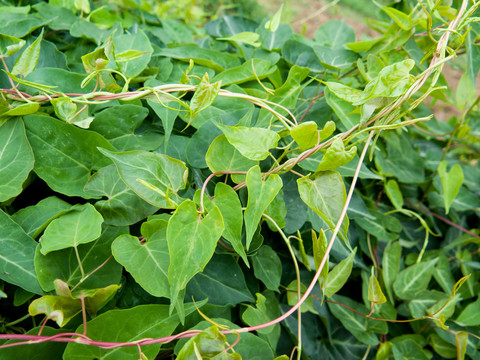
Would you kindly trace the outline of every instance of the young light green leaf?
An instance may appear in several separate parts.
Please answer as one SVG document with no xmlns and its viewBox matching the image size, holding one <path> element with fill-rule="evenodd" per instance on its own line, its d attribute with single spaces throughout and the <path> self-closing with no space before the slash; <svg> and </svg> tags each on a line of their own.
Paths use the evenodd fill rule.
<svg viewBox="0 0 480 360">
<path fill-rule="evenodd" d="M 327 297 L 331 297 L 342 288 L 348 279 L 351 273 L 356 252 L 356 247 L 350 254 L 349 256 L 338 263 L 328 274 L 326 279 L 324 289 L 325 287 L 324 293 Z"/>
<path fill-rule="evenodd" d="M 379 360 L 388 360 L 390 357 L 392 351 L 392 347 L 393 345 L 390 341 L 386 341 L 381 343 L 377 351 L 376 358 L 374 359 Z"/>
<path fill-rule="evenodd" d="M 367 103 L 369 100 L 380 97 L 394 97 L 402 95 L 412 84 L 414 80 L 412 76 L 409 73 L 411 69 L 416 65 L 413 59 L 407 59 L 385 67 L 382 69 L 377 77 L 368 83 L 363 91 L 363 98 L 358 100 L 352 104 L 355 105 L 361 105 Z"/>
<path fill-rule="evenodd" d="M 262 214 L 275 197 L 282 187 L 282 179 L 276 174 L 271 175 L 265 180 L 263 181 L 259 166 L 254 166 L 247 173 L 246 181 L 248 192 L 248 203 L 244 214 L 246 233 L 246 248 L 249 249 L 254 234 L 261 220 Z"/>
<path fill-rule="evenodd" d="M 400 272 L 393 284 L 393 289 L 396 295 L 402 299 L 412 299 L 419 292 L 425 289 L 430 281 L 438 259 L 432 259 L 432 260 L 412 265 Z"/>
<path fill-rule="evenodd" d="M 269 149 L 276 147 L 281 137 L 274 131 L 268 129 L 252 127 L 233 126 L 229 126 L 218 123 L 214 124 L 223 132 L 227 139 L 242 155 L 251 160 L 258 161 L 266 159 L 269 155 Z"/>
<path fill-rule="evenodd" d="M 381 304 L 386 302 L 386 299 L 383 293 L 379 283 L 374 273 L 374 269 L 372 266 L 372 270 L 368 285 L 368 300 L 373 303 L 377 304 Z"/>
<path fill-rule="evenodd" d="M 57 287 L 57 295 L 46 295 L 34 300 L 29 306 L 28 310 L 31 316 L 35 316 L 41 314 L 45 314 L 49 319 L 53 320 L 61 327 L 65 326 L 73 317 L 82 311 L 82 298 L 85 305 L 85 309 L 89 314 L 94 316 L 97 312 L 113 295 L 120 287 L 119 285 L 110 285 L 104 288 L 99 289 L 83 290 L 79 293 L 75 293 L 71 294 L 66 284 L 62 282 L 66 287 L 66 291 L 60 291 Z M 58 280 L 57 283 L 62 281 Z"/>
<path fill-rule="evenodd" d="M 462 167 L 458 164 L 453 165 L 449 172 L 446 171 L 447 167 L 447 161 L 442 161 L 438 167 L 438 173 L 442 183 L 444 204 L 446 213 L 448 214 L 451 205 L 458 193 L 463 182 L 464 178 Z"/>
<path fill-rule="evenodd" d="M 0 233 L 0 248 L 2 249 L 0 259 L 0 279 L 4 281 L 18 286 L 23 289 L 36 294 L 44 294 L 38 282 L 34 267 L 33 259 L 37 243 L 23 231 L 23 229 L 16 223 L 4 212 L 0 209 L 0 227 L 2 230 Z"/>
<path fill-rule="evenodd" d="M 239 354 L 234 352 L 232 353 L 226 351 L 227 343 L 226 336 L 219 332 L 217 326 L 213 326 L 188 340 L 186 344 L 181 349 L 176 358 L 179 360 L 202 359 L 213 358 L 221 360 L 241 360 L 242 358 Z"/>
<path fill-rule="evenodd" d="M 216 206 L 203 217 L 197 211 L 196 204 L 190 200 L 185 200 L 177 209 L 169 221 L 167 229 L 167 238 L 170 257 L 170 264 L 168 268 L 168 278 L 170 285 L 170 296 L 172 307 L 176 305 L 178 295 L 186 286 L 189 280 L 197 273 L 201 272 L 212 256 L 214 252 L 217 242 L 224 230 L 224 223 L 220 210 Z"/>
<path fill-rule="evenodd" d="M 313 253 L 315 264 L 317 270 L 322 260 L 325 255 L 328 244 L 324 231 L 321 229 L 317 237 L 316 233 L 313 229 L 312 231 Z M 328 257 L 323 267 L 318 279 L 319 285 L 323 292 L 325 292 L 326 281 L 329 269 L 329 262 Z"/>
<path fill-rule="evenodd" d="M 42 29 L 41 33 L 33 43 L 27 47 L 21 55 L 17 59 L 12 70 L 12 75 L 19 75 L 26 76 L 34 70 L 37 65 L 39 59 L 42 39 L 44 30 Z"/>
<path fill-rule="evenodd" d="M 392 303 L 394 302 L 392 288 L 394 282 L 400 269 L 400 264 L 402 248 L 398 241 L 392 241 L 387 244 L 384 252 L 382 260 L 382 276 L 385 288 L 388 295 Z"/>
<path fill-rule="evenodd" d="M 309 122 L 304 122 L 295 127 L 290 130 L 290 134 L 300 147 L 300 151 L 304 151 L 315 146 L 320 140 L 320 135 L 317 129 L 317 124 L 312 121 L 307 121 Z"/>
<path fill-rule="evenodd" d="M 283 2 L 282 5 L 280 7 L 270 20 L 267 21 L 264 26 L 265 28 L 266 29 L 272 32 L 275 32 L 278 28 L 280 24 L 282 14 L 284 6 Z"/>
<path fill-rule="evenodd" d="M 286 288 L 287 294 L 287 301 L 290 306 L 293 306 L 298 303 L 299 299 L 298 294 L 297 280 L 293 280 Z M 313 305 L 313 297 L 308 297 L 305 302 L 301 306 L 301 312 L 311 312 L 315 314 L 317 313 Z M 301 297 L 306 292 L 307 288 L 302 282 L 300 285 L 300 291 Z"/>
<path fill-rule="evenodd" d="M 101 233 L 101 226 L 103 222 L 103 218 L 91 204 L 87 203 L 76 207 L 69 212 L 52 221 L 47 227 L 41 239 L 41 253 L 45 255 L 52 251 L 60 250 L 70 247 L 76 248 L 78 245 L 88 243 L 98 238 Z"/>
<path fill-rule="evenodd" d="M 170 209 L 174 208 L 181 202 L 181 198 L 176 193 L 185 187 L 185 181 L 188 171 L 185 165 L 182 161 L 161 154 L 144 151 L 114 152 L 99 148 L 102 153 L 113 161 L 122 179 L 136 194 L 149 203 L 158 207 Z"/>
<path fill-rule="evenodd" d="M 258 251 L 256 255 L 252 259 L 255 277 L 264 283 L 266 287 L 270 290 L 277 291 L 280 284 L 282 272 L 282 264 L 280 259 L 277 254 L 272 248 L 267 245 L 263 245 Z"/>
<path fill-rule="evenodd" d="M 23 121 L 19 118 L 14 118 L 9 120 L 0 127 L 0 142 L 1 146 L 0 157 L 0 202 L 3 202 L 18 195 L 22 192 L 22 187 L 34 165 L 34 158 L 32 150 L 27 138 Z"/>
<path fill-rule="evenodd" d="M 214 102 L 217 97 L 221 87 L 221 81 L 218 81 L 212 84 L 210 83 L 208 73 L 205 73 L 192 98 L 190 102 L 191 118 L 190 122 L 187 126 L 191 123 L 198 113 L 207 108 Z"/>
<path fill-rule="evenodd" d="M 150 294 L 157 297 L 170 297 L 170 287 L 168 281 L 168 268 L 170 261 L 166 236 L 167 221 L 162 220 L 158 227 L 158 231 L 150 237 L 146 239 L 145 243 L 141 243 L 138 238 L 130 235 L 122 235 L 116 238 L 112 244 L 112 253 L 115 258 L 133 277 L 138 284 Z"/>
<path fill-rule="evenodd" d="M 327 82 L 326 84 L 329 90 L 336 96 L 341 99 L 350 103 L 355 103 L 361 101 L 363 98 L 363 92 L 354 88 L 335 82 Z"/>
<path fill-rule="evenodd" d="M 220 182 L 216 184 L 215 190 L 214 203 L 219 209 L 224 220 L 225 230 L 222 235 L 227 240 L 228 240 L 235 250 L 242 258 L 247 266 L 249 268 L 249 264 L 242 241 L 242 236 L 243 217 L 241 204 L 236 192 L 229 186 Z"/>
<path fill-rule="evenodd" d="M 235 34 L 229 37 L 221 38 L 217 38 L 217 40 L 223 40 L 232 41 L 238 43 L 244 43 L 252 46 L 257 47 L 261 45 L 261 43 L 257 41 L 259 39 L 260 35 L 256 33 L 250 32 L 243 32 Z"/>
<path fill-rule="evenodd" d="M 0 35 L 0 58 L 7 57 L 12 55 L 21 50 L 26 43 L 25 40 L 20 39 L 12 36 L 1 34 Z"/>
<path fill-rule="evenodd" d="M 407 31 L 412 29 L 414 25 L 414 22 L 410 16 L 392 7 L 383 7 L 382 9 L 390 18 L 394 20 L 397 25 L 402 29 Z"/>
<path fill-rule="evenodd" d="M 320 163 L 318 166 L 317 171 L 323 171 L 332 170 L 336 168 L 344 165 L 351 161 L 355 157 L 357 150 L 356 145 L 347 151 L 345 151 L 344 145 L 342 139 L 335 139 L 322 158 Z"/>
<path fill-rule="evenodd" d="M 313 210 L 333 229 L 340 218 L 340 215 L 346 200 L 346 195 L 344 183 L 339 173 L 332 171 L 325 171 L 318 174 L 311 180 L 309 176 L 297 179 L 298 189 L 302 200 Z M 342 237 L 346 242 L 349 223 L 348 217 L 345 217 L 340 228 Z"/>
<path fill-rule="evenodd" d="M 394 179 L 389 179 L 385 185 L 385 191 L 387 195 L 387 196 L 396 209 L 401 209 L 403 206 L 404 201 L 403 200 L 403 196 L 396 180 Z"/>
<path fill-rule="evenodd" d="M 37 113 L 40 108 L 40 104 L 38 103 L 27 103 L 23 104 L 19 104 L 5 112 L 1 114 L 2 117 L 7 116 L 20 116 L 32 114 Z"/>
</svg>

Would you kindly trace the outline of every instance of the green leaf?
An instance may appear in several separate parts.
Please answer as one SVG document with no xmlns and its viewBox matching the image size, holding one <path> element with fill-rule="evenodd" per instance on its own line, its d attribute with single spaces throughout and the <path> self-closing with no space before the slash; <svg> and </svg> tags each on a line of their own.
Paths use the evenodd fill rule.
<svg viewBox="0 0 480 360">
<path fill-rule="evenodd" d="M 233 84 L 240 84 L 257 79 L 262 80 L 269 76 L 277 69 L 276 66 L 272 65 L 271 62 L 266 60 L 256 58 L 248 60 L 241 65 L 233 68 L 228 69 L 222 72 L 215 76 L 212 80 L 213 82 L 217 82 L 221 81 L 222 86 L 227 86 Z"/>
<path fill-rule="evenodd" d="M 356 37 L 354 29 L 348 25 L 346 23 L 344 20 L 340 21 L 336 20 L 330 20 L 325 23 L 320 27 L 316 31 L 314 37 L 315 41 L 321 44 L 329 47 L 333 49 L 341 49 L 345 44 L 356 41 Z"/>
<path fill-rule="evenodd" d="M 264 244 L 258 251 L 256 255 L 252 259 L 255 277 L 264 283 L 269 290 L 278 291 L 278 287 L 280 286 L 280 282 L 282 273 L 282 264 L 280 259 L 275 251 L 270 247 Z"/>
<path fill-rule="evenodd" d="M 332 303 L 328 303 L 328 307 L 334 316 L 339 319 L 343 326 L 361 342 L 368 345 L 375 346 L 378 344 L 378 334 L 385 334 L 389 331 L 386 322 L 376 321 L 372 320 L 353 311 L 343 306 Z M 333 297 L 333 301 L 350 307 L 365 315 L 369 313 L 369 310 L 362 304 L 358 303 L 347 297 L 337 295 Z"/>
<path fill-rule="evenodd" d="M 72 206 L 68 203 L 54 196 L 51 196 L 43 199 L 36 204 L 22 209 L 12 215 L 12 219 L 23 228 L 26 234 L 36 239 L 44 229 L 50 222 L 50 221 L 71 210 Z"/>
<path fill-rule="evenodd" d="M 268 206 L 273 200 L 282 187 L 282 180 L 278 175 L 274 174 L 270 175 L 266 180 L 263 181 L 259 166 L 254 166 L 248 171 L 246 181 L 248 193 L 248 203 L 244 214 L 246 233 L 246 248 L 249 249 L 254 234 L 261 220 L 262 215 Z"/>
<path fill-rule="evenodd" d="M 167 225 L 167 221 L 162 220 L 158 222 L 157 231 L 150 236 L 146 238 L 144 243 L 141 243 L 138 238 L 130 235 L 122 235 L 115 239 L 112 245 L 112 253 L 115 258 L 133 277 L 137 283 L 141 286 L 150 294 L 157 297 L 169 297 L 170 293 L 170 287 L 168 281 L 168 269 L 170 260 L 166 235 Z"/>
<path fill-rule="evenodd" d="M 455 322 L 462 326 L 476 326 L 480 325 L 480 297 L 475 302 L 471 303 L 464 308 L 460 314 L 456 319 Z"/>
<path fill-rule="evenodd" d="M 112 254 L 111 246 L 114 239 L 122 234 L 128 233 L 128 228 L 122 227 L 104 227 L 99 238 L 87 244 L 79 245 L 77 249 L 71 248 L 50 252 L 44 256 L 40 251 L 40 246 L 38 246 L 35 253 L 34 262 L 39 282 L 43 290 L 47 292 L 54 290 L 54 281 L 58 279 L 62 280 L 73 288 L 82 289 L 100 288 L 105 287 L 113 283 L 119 283 L 122 273 L 122 266 L 113 259 L 109 259 Z M 95 271 L 91 276 L 83 279 L 82 268 L 85 275 Z"/>
<path fill-rule="evenodd" d="M 109 107 L 95 114 L 94 120 L 90 126 L 90 129 L 97 132 L 105 137 L 116 148 L 120 151 L 137 150 L 153 150 L 159 147 L 161 141 L 158 133 L 151 131 L 146 131 L 139 133 L 137 131 L 142 125 L 149 113 L 145 107 L 131 104 L 126 104 Z"/>
<path fill-rule="evenodd" d="M 407 31 L 412 29 L 414 25 L 414 21 L 412 20 L 410 16 L 392 7 L 383 7 L 382 9 L 390 18 L 394 20 L 397 25 L 402 29 Z"/>
<path fill-rule="evenodd" d="M 205 66 L 214 70 L 217 72 L 221 72 L 226 69 L 240 65 L 240 62 L 237 57 L 230 54 L 210 49 L 201 48 L 195 45 L 185 45 L 172 48 L 168 48 L 156 49 L 153 56 L 164 56 L 189 62 L 191 58 L 195 64 Z"/>
<path fill-rule="evenodd" d="M 258 165 L 258 161 L 252 160 L 242 155 L 240 151 L 229 142 L 226 137 L 222 134 L 212 141 L 205 157 L 206 162 L 208 167 L 213 173 L 217 172 L 240 171 L 248 171 L 252 166 Z M 232 174 L 234 180 L 240 176 Z"/>
<path fill-rule="evenodd" d="M 87 204 L 76 207 L 69 212 L 53 220 L 47 227 L 41 239 L 41 253 L 45 255 L 52 251 L 60 250 L 70 247 L 78 248 L 78 245 L 90 242 L 98 238 L 101 233 L 101 226 L 103 222 L 103 217 L 95 209 L 92 204 Z"/>
<path fill-rule="evenodd" d="M 225 229 L 222 235 L 226 240 L 228 240 L 235 250 L 242 258 L 247 266 L 249 265 L 243 244 L 242 243 L 242 232 L 243 220 L 242 207 L 239 199 L 235 191 L 229 186 L 220 182 L 216 184 L 215 191 L 214 203 L 219 209 L 222 215 L 224 221 Z"/>
<path fill-rule="evenodd" d="M 148 105 L 154 110 L 155 114 L 159 117 L 162 122 L 163 127 L 165 135 L 164 145 L 164 149 L 166 152 L 168 148 L 168 144 L 173 128 L 174 124 L 179 112 L 181 106 L 179 102 L 173 101 L 169 101 L 160 104 L 156 102 L 151 100 L 147 100 Z"/>
<path fill-rule="evenodd" d="M 290 68 L 287 79 L 282 86 L 276 89 L 274 95 L 268 100 L 270 101 L 288 108 L 293 108 L 296 104 L 301 92 L 304 88 L 306 84 L 302 84 L 302 82 L 309 74 L 310 70 L 307 68 L 295 65 Z M 260 127 L 266 127 L 279 120 L 270 112 L 262 108 L 255 126 Z M 280 113 L 286 114 L 284 110 L 278 109 Z M 254 134 L 252 134 L 252 138 L 254 138 Z"/>
<path fill-rule="evenodd" d="M 120 226 L 131 225 L 143 219 L 157 211 L 159 207 L 149 204 L 132 191 L 121 179 L 114 164 L 102 168 L 91 177 L 84 188 L 85 192 L 94 196 L 101 196 L 108 199 L 97 201 L 94 205 L 103 217 L 106 224 Z"/>
<path fill-rule="evenodd" d="M 383 293 L 379 283 L 374 273 L 374 269 L 372 266 L 372 270 L 368 285 L 368 300 L 373 303 L 377 304 L 381 304 L 386 302 L 387 301 Z"/>
<path fill-rule="evenodd" d="M 462 167 L 458 164 L 453 165 L 449 172 L 446 171 L 447 167 L 447 161 L 442 161 L 438 167 L 438 173 L 442 183 L 444 204 L 446 213 L 448 214 L 451 205 L 458 193 L 462 184 L 464 179 Z"/>
<path fill-rule="evenodd" d="M 392 348 L 392 354 L 394 358 L 399 359 L 406 358 L 410 359 L 427 360 L 431 358 L 431 355 L 422 349 L 426 344 L 422 336 L 418 335 L 412 335 L 408 334 L 406 335 L 398 336 L 392 339 L 391 341 L 393 345 Z"/>
<path fill-rule="evenodd" d="M 62 354 L 67 344 L 56 342 L 42 342 L 33 344 L 29 346 L 15 346 L 8 348 L 3 348 L 0 354 L 0 360 L 9 360 L 18 357 L 33 360 L 42 360 L 46 357 L 52 359 L 59 355 L 57 354 Z M 55 336 L 65 331 L 62 329 L 54 329 L 48 326 L 40 327 L 34 327 L 24 334 L 27 335 L 37 335 L 42 327 L 42 335 L 47 336 Z M 9 340 L 4 344 L 10 344 L 19 340 Z"/>
<path fill-rule="evenodd" d="M 424 160 L 414 148 L 409 138 L 405 134 L 399 135 L 395 134 L 391 131 L 384 135 L 387 145 L 387 151 L 378 151 L 375 155 L 375 163 L 381 175 L 395 177 L 402 183 L 410 184 L 413 183 L 420 183 L 425 181 L 425 171 Z"/>
<path fill-rule="evenodd" d="M 214 255 L 213 257 L 205 267 L 203 271 L 195 275 L 188 284 L 186 290 L 186 298 L 191 300 L 192 296 L 196 301 L 209 298 L 207 303 L 221 306 L 234 305 L 244 302 L 253 302 L 254 299 L 247 287 L 244 275 L 241 268 L 237 263 L 234 257 L 227 255 Z"/>
<path fill-rule="evenodd" d="M 470 77 L 472 84 L 476 85 L 476 78 L 478 73 L 480 69 L 480 46 L 476 45 L 474 41 L 475 41 L 475 36 L 472 32 L 468 32 L 466 40 L 467 64 L 467 72 Z"/>
<path fill-rule="evenodd" d="M 37 65 L 39 59 L 42 39 L 43 37 L 43 28 L 40 34 L 35 41 L 26 48 L 22 54 L 18 57 L 12 70 L 12 75 L 19 75 L 26 76 L 34 70 Z"/>
<path fill-rule="evenodd" d="M 351 273 L 356 252 L 356 247 L 348 257 L 339 262 L 327 275 L 324 287 L 325 288 L 324 293 L 327 297 L 331 297 L 342 288 L 347 281 Z"/>
<path fill-rule="evenodd" d="M 113 161 L 116 166 L 120 176 L 127 186 L 131 188 L 136 194 L 149 203 L 160 208 L 172 209 L 177 207 L 181 200 L 177 192 L 185 187 L 185 179 L 187 175 L 187 169 L 182 161 L 168 157 L 166 155 L 144 151 L 113 152 L 105 149 L 99 148 L 102 153 Z"/>
<path fill-rule="evenodd" d="M 218 128 L 222 130 L 227 139 L 242 155 L 251 160 L 258 161 L 266 159 L 270 154 L 268 150 L 277 146 L 280 136 L 274 131 L 268 129 L 251 127 L 235 126 L 229 126 L 218 123 L 214 123 Z"/>
<path fill-rule="evenodd" d="M 34 159 L 32 150 L 27 138 L 23 121 L 17 117 L 9 120 L 0 127 L 0 142 L 2 150 L 0 152 L 0 167 L 1 171 L 0 182 L 0 203 L 18 195 L 22 192 L 22 187 L 34 165 Z"/>
<path fill-rule="evenodd" d="M 452 274 L 450 267 L 450 263 L 447 258 L 444 254 L 437 255 L 438 261 L 433 274 L 434 278 L 439 285 L 445 293 L 450 293 L 455 284 L 455 281 Z"/>
<path fill-rule="evenodd" d="M 115 46 L 115 61 L 119 60 L 121 72 L 126 76 L 130 78 L 138 76 L 147 66 L 150 61 L 152 55 L 153 49 L 147 36 L 142 30 L 139 30 L 133 34 L 134 33 L 114 35 L 113 42 Z M 125 53 L 128 51 L 135 51 L 140 55 L 129 60 L 126 60 Z"/>
<path fill-rule="evenodd" d="M 402 299 L 413 299 L 417 293 L 425 289 L 430 281 L 432 275 L 434 271 L 437 259 L 432 260 L 412 265 L 400 272 L 392 285 L 396 295 Z"/>
<path fill-rule="evenodd" d="M 207 358 L 222 360 L 240 360 L 243 358 L 237 353 L 231 353 L 226 351 L 227 343 L 226 336 L 219 332 L 217 326 L 213 326 L 188 340 L 186 344 L 182 348 L 178 354 L 177 358 L 178 360 L 201 359 L 208 359 Z"/>
<path fill-rule="evenodd" d="M 396 180 L 392 179 L 389 179 L 385 185 L 385 191 L 392 204 L 393 204 L 396 209 L 402 209 L 404 203 L 403 198 L 403 196 Z"/>
<path fill-rule="evenodd" d="M 356 145 L 347 151 L 345 151 L 344 145 L 342 139 L 335 139 L 327 150 L 322 159 L 316 171 L 321 171 L 332 170 L 336 168 L 344 165 L 351 161 L 355 157 L 357 150 Z"/>
<path fill-rule="evenodd" d="M 325 171 L 318 174 L 311 180 L 309 176 L 297 179 L 298 189 L 302 200 L 313 210 L 333 229 L 340 218 L 340 215 L 346 200 L 346 194 L 344 184 L 339 173 L 332 171 Z M 340 227 L 341 235 L 346 242 L 349 223 L 348 217 L 345 217 Z"/>
<path fill-rule="evenodd" d="M 25 40 L 20 39 L 15 37 L 3 34 L 0 34 L 0 58 L 11 56 L 21 50 L 26 43 Z"/>
<path fill-rule="evenodd" d="M 402 248 L 398 241 L 393 241 L 388 243 L 383 255 L 382 262 L 382 276 L 385 288 L 388 295 L 392 303 L 394 302 L 393 296 L 392 287 L 397 277 L 397 275 L 400 269 L 400 264 Z"/>
<path fill-rule="evenodd" d="M 47 116 L 39 115 L 29 115 L 24 117 L 28 139 L 32 147 L 35 158 L 34 172 L 41 178 L 55 191 L 71 196 L 81 196 L 85 198 L 91 198 L 83 189 L 91 175 L 91 172 L 109 164 L 109 160 L 97 150 L 97 146 L 114 150 L 107 140 L 97 133 L 79 128 Z"/>
<path fill-rule="evenodd" d="M 10 218 L 7 214 L 0 210 L 0 227 L 2 230 L 0 233 L 0 246 L 1 250 L 0 259 L 0 279 L 4 281 L 18 286 L 30 292 L 37 294 L 42 294 L 43 292 L 38 282 L 34 267 L 33 259 L 37 243 L 23 231 L 23 229 Z"/>
<path fill-rule="evenodd" d="M 223 219 L 219 209 L 215 207 L 204 217 L 198 213 L 194 202 L 186 199 L 177 209 L 169 221 L 167 231 L 167 238 L 170 257 L 170 264 L 168 270 L 168 278 L 170 285 L 170 297 L 172 306 L 175 305 L 177 297 L 181 290 L 185 288 L 189 280 L 196 274 L 202 271 L 213 255 L 218 240 L 223 233 L 224 227 Z"/>
<path fill-rule="evenodd" d="M 180 322 L 177 313 L 169 316 L 168 311 L 168 305 L 162 305 L 151 304 L 137 306 L 130 309 L 120 309 L 110 310 L 101 314 L 87 323 L 89 337 L 98 341 L 131 342 L 147 338 L 158 338 L 171 335 Z M 85 347 L 85 345 L 77 343 L 69 343 L 63 355 L 64 360 L 92 360 L 96 359 L 113 360 L 125 360 L 138 357 L 138 349 L 135 347 L 117 347 L 109 349 L 103 349 L 99 347 Z M 161 345 L 159 344 L 153 344 L 151 345 L 142 345 L 141 349 L 143 354 L 148 358 L 152 359 L 157 355 Z M 185 314 L 189 314 L 195 311 L 194 304 L 187 304 L 185 307 Z M 83 325 L 76 329 L 77 333 L 83 333 Z"/>
<path fill-rule="evenodd" d="M 283 58 L 288 62 L 297 66 L 304 67 L 310 69 L 310 71 L 319 73 L 326 70 L 321 64 L 318 57 L 311 46 L 300 41 L 294 39 L 290 39 L 285 41 L 281 49 Z"/>
</svg>

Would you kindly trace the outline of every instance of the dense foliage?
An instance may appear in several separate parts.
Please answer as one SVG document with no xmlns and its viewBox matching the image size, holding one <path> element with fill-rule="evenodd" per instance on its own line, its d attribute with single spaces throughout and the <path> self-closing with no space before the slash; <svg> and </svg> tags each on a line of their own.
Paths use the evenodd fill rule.
<svg viewBox="0 0 480 360">
<path fill-rule="evenodd" d="M 353 29 L 340 20 L 323 23 L 311 40 L 294 33 L 290 26 L 280 23 L 282 11 L 260 23 L 242 17 L 221 16 L 199 27 L 164 16 L 186 2 L 58 0 L 0 7 L 0 237 L 0 359 L 145 359 L 166 358 L 189 359 L 369 359 L 480 358 L 479 238 L 480 192 L 479 150 L 480 116 L 474 81 L 480 68 L 478 1 L 404 1 L 382 8 L 382 18 L 372 23 L 379 37 L 357 39 Z M 455 92 L 441 73 L 445 63 L 459 55 L 465 71 Z M 449 105 L 456 109 L 447 122 L 435 119 L 430 106 Z"/>
</svg>

